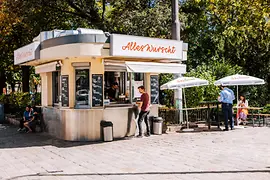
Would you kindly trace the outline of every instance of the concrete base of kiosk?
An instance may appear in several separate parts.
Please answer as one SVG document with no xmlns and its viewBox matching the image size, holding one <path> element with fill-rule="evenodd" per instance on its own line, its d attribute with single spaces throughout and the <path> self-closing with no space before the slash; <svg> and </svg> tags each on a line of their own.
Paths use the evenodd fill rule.
<svg viewBox="0 0 270 180">
<path fill-rule="evenodd" d="M 42 107 L 43 118 L 45 125 L 45 131 L 51 135 L 60 139 L 71 141 L 98 141 L 102 140 L 100 123 L 102 120 L 111 121 L 114 125 L 113 137 L 116 139 L 123 138 L 127 136 L 131 136 L 135 135 L 136 129 L 136 123 L 134 111 L 132 105 L 128 105 L 124 107 L 109 107 L 102 109 L 61 109 L 53 107 Z M 154 104 L 151 108 L 151 115 L 156 116 L 158 115 L 158 106 Z"/>
</svg>

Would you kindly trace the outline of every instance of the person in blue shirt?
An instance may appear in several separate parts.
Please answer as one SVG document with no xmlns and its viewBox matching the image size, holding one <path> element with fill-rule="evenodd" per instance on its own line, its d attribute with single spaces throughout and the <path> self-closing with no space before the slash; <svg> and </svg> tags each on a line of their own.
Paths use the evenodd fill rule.
<svg viewBox="0 0 270 180">
<path fill-rule="evenodd" d="M 224 131 L 228 131 L 229 129 L 228 124 L 228 120 L 230 120 L 230 125 L 232 131 L 233 129 L 233 122 L 232 117 L 233 113 L 232 112 L 233 100 L 235 100 L 235 96 L 233 91 L 230 89 L 224 86 L 220 86 L 221 91 L 218 99 L 222 104 L 222 110 L 224 115 L 225 127 Z"/>
<path fill-rule="evenodd" d="M 29 112 L 30 119 L 24 123 L 24 127 L 26 127 L 28 131 L 27 132 L 27 133 L 32 132 L 32 128 L 34 124 L 34 120 L 36 119 L 37 113 L 35 110 L 35 108 L 30 108 L 30 114 Z"/>
<path fill-rule="evenodd" d="M 22 131 L 24 128 L 24 123 L 28 122 L 32 120 L 33 115 L 31 111 L 31 106 L 27 106 L 23 114 L 23 118 L 20 122 L 20 129 L 19 127 L 18 131 Z"/>
</svg>

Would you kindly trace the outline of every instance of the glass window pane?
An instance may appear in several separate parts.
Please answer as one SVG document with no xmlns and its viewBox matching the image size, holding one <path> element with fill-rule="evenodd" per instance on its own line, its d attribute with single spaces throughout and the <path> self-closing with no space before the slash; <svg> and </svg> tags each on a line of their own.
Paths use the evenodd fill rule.
<svg viewBox="0 0 270 180">
<path fill-rule="evenodd" d="M 135 102 L 135 99 L 139 99 L 141 95 L 138 90 L 139 85 L 140 86 L 143 86 L 144 84 L 144 73 L 135 73 L 133 74 L 134 78 L 132 84 L 133 94 L 132 92 L 133 96 L 132 98 Z"/>
<path fill-rule="evenodd" d="M 105 83 L 104 81 L 105 87 L 105 99 L 110 99 L 110 102 L 113 103 L 117 103 L 121 104 L 125 103 L 129 103 L 129 97 L 128 99 L 129 93 L 127 90 L 127 72 L 122 72 L 118 71 L 112 72 L 106 71 L 105 74 Z"/>
<path fill-rule="evenodd" d="M 52 83 L 53 103 L 59 103 L 59 99 L 60 91 L 59 92 L 60 86 L 60 72 L 56 71 L 58 72 L 52 72 Z"/>
<path fill-rule="evenodd" d="M 89 106 L 90 104 L 89 94 L 90 90 L 89 81 L 89 69 L 75 69 L 75 73 L 76 87 L 76 107 L 80 107 Z"/>
</svg>

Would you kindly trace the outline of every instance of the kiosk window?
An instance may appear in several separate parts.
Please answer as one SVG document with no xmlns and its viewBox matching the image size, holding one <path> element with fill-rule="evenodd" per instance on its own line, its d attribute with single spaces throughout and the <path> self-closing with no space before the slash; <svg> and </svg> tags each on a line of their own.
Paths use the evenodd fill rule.
<svg viewBox="0 0 270 180">
<path fill-rule="evenodd" d="M 105 86 L 105 99 L 110 99 L 110 102 L 115 103 L 128 103 L 128 97 L 129 93 L 127 90 L 127 74 L 126 72 L 108 71 L 109 72 L 105 72 L 105 77 L 104 82 Z"/>
<path fill-rule="evenodd" d="M 53 100 L 53 104 L 55 104 L 59 103 L 60 91 L 60 72 L 58 71 L 54 72 L 52 72 L 52 88 Z"/>
<path fill-rule="evenodd" d="M 75 107 L 78 108 L 89 108 L 90 106 L 90 100 L 89 96 L 90 92 L 89 79 L 89 67 L 86 69 L 75 69 L 75 81 L 76 85 L 75 89 L 76 93 L 75 98 L 76 96 L 76 102 Z"/>
<path fill-rule="evenodd" d="M 105 74 L 105 86 L 104 84 L 105 90 L 105 99 L 110 99 L 111 104 L 112 103 L 120 103 L 118 104 L 125 103 L 131 103 L 131 101 L 136 101 L 141 95 L 138 91 L 138 87 L 142 85 L 144 85 L 144 74 L 142 73 L 130 73 L 124 72 L 110 71 L 106 71 Z M 130 79 L 132 83 L 132 88 L 130 88 Z"/>
<path fill-rule="evenodd" d="M 138 100 L 139 99 L 140 99 L 141 94 L 139 93 L 138 88 L 140 86 L 144 85 L 144 73 L 133 73 L 131 74 L 132 76 L 132 89 L 131 87 L 132 100 L 133 102 Z M 130 77 L 129 78 L 130 80 Z"/>
</svg>

